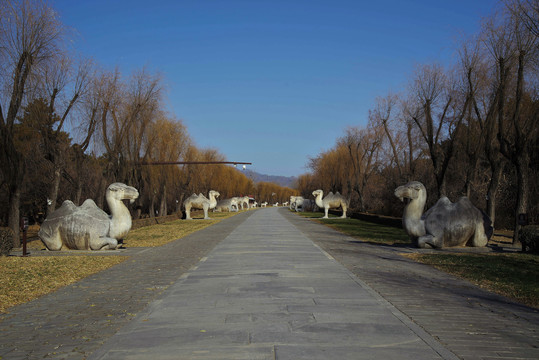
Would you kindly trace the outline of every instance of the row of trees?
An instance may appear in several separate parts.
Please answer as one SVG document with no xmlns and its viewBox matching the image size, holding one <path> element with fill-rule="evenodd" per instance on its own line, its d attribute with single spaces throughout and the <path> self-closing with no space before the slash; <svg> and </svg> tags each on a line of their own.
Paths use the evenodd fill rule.
<svg viewBox="0 0 539 360">
<path fill-rule="evenodd" d="M 195 146 L 182 122 L 166 111 L 163 103 L 164 89 L 162 76 L 143 68 L 126 76 L 117 68 L 113 70 L 103 69 L 90 59 L 80 58 L 66 47 L 69 34 L 52 8 L 45 2 L 38 0 L 4 0 L 0 5 L 0 203 L 9 205 L 0 207 L 0 225 L 7 225 L 16 233 L 14 246 L 18 246 L 20 216 L 45 216 L 56 209 L 67 198 L 78 204 L 88 198 L 93 198 L 100 207 L 105 208 L 104 192 L 109 183 L 119 181 L 136 187 L 141 195 L 133 207 L 136 216 L 164 214 L 179 210 L 184 198 L 193 193 L 207 193 L 211 189 L 219 190 L 222 198 L 241 195 L 259 195 L 266 201 L 271 201 L 273 192 L 283 195 L 294 190 L 262 184 L 256 185 L 240 171 L 226 165 L 143 165 L 142 162 L 187 161 L 225 161 L 224 156 L 214 149 L 201 149 Z"/>
<path fill-rule="evenodd" d="M 534 223 L 539 220 L 538 196 L 539 154 L 539 82 L 539 0 L 506 0 L 499 11 L 483 21 L 480 33 L 462 41 L 457 50 L 458 59 L 449 69 L 437 64 L 418 65 L 410 79 L 408 87 L 399 94 L 391 93 L 377 99 L 369 114 L 368 125 L 364 128 L 353 127 L 346 130 L 345 135 L 338 139 L 334 147 L 311 159 L 310 166 L 312 173 L 301 176 L 297 186 L 304 196 L 317 187 L 348 194 L 357 209 L 400 216 L 402 209 L 392 194 L 395 187 L 411 180 L 419 180 L 425 183 L 430 194 L 429 206 L 444 194 L 452 199 L 465 194 L 487 212 L 496 225 L 515 228 L 515 240 L 518 236 L 518 214 L 527 214 Z"/>
</svg>

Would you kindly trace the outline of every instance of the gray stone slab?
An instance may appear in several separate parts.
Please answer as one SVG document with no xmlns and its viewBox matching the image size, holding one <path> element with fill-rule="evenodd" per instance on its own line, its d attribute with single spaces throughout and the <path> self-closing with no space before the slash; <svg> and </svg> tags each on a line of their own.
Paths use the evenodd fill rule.
<svg viewBox="0 0 539 360">
<path fill-rule="evenodd" d="M 256 345 L 238 346 L 233 347 L 227 346 L 222 346 L 214 348 L 185 347 L 178 348 L 173 345 L 169 346 L 164 346 L 158 349 L 151 349 L 147 351 L 141 350 L 132 350 L 128 349 L 114 350 L 106 354 L 102 359 L 111 360 L 121 359 L 140 360 L 156 359 L 157 360 L 176 360 L 180 359 L 199 360 L 219 360 L 223 359 L 223 354 L 227 354 L 227 358 L 239 360 L 275 360 L 274 346 L 268 345 L 264 345 L 260 346 Z"/>
<path fill-rule="evenodd" d="M 169 287 L 158 301 L 154 301 L 145 311 L 123 328 L 88 359 L 190 358 L 247 359 L 324 359 L 333 358 L 346 359 L 369 358 L 397 358 L 438 359 L 452 357 L 440 355 L 438 350 L 443 347 L 433 339 L 425 342 L 426 333 L 420 333 L 400 316 L 396 316 L 396 310 L 375 296 L 370 289 L 324 252 L 281 215 L 276 207 L 257 211 L 237 227 L 220 243 L 187 275 Z"/>
<path fill-rule="evenodd" d="M 275 350 L 275 360 L 282 360 L 308 359 L 317 360 L 339 359 L 386 360 L 400 360 L 404 359 L 427 360 L 440 359 L 437 355 L 432 356 L 432 354 L 426 353 L 414 346 L 414 344 L 386 347 L 385 346 L 379 347 L 376 346 L 368 347 L 356 345 L 348 346 L 336 346 L 328 344 L 293 345 L 282 344 L 284 345 L 276 345 Z"/>
</svg>

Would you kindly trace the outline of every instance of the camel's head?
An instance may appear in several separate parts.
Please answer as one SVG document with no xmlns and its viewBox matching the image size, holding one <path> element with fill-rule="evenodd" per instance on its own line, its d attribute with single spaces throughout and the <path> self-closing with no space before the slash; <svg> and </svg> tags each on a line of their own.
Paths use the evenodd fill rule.
<svg viewBox="0 0 539 360">
<path fill-rule="evenodd" d="M 209 194 L 211 198 L 212 195 L 215 199 L 216 198 L 220 196 L 220 193 L 216 191 L 212 190 L 210 190 Z"/>
<path fill-rule="evenodd" d="M 113 183 L 107 188 L 106 193 L 106 199 L 110 198 L 121 201 L 121 200 L 128 199 L 132 203 L 138 198 L 139 194 L 138 190 L 136 188 L 117 182 L 118 183 Z"/>
<path fill-rule="evenodd" d="M 405 185 L 399 186 L 395 191 L 395 196 L 401 200 L 408 199 L 413 200 L 418 199 L 424 197 L 426 198 L 426 189 L 424 185 L 420 182 L 416 181 L 411 181 Z"/>
<path fill-rule="evenodd" d="M 316 190 L 312 192 L 312 194 L 315 198 L 316 197 L 320 194 L 322 197 L 323 193 L 323 190 L 319 190 L 321 189 L 317 190 Z"/>
</svg>

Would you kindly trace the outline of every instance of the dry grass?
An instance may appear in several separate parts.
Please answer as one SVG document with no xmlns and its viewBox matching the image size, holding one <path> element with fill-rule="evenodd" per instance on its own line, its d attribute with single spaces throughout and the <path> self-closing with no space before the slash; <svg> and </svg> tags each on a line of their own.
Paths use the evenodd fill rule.
<svg viewBox="0 0 539 360">
<path fill-rule="evenodd" d="M 123 262 L 128 257 L 120 256 L 82 256 L 36 257 L 12 257 L 0 257 L 0 312 L 5 312 L 9 307 L 33 300 L 41 296 L 73 283 L 93 274 Z"/>
<path fill-rule="evenodd" d="M 433 266 L 438 269 L 467 280 L 482 288 L 492 291 L 532 307 L 539 308 L 539 256 L 532 254 L 514 253 L 492 254 L 466 254 L 462 253 L 436 254 L 420 254 L 416 253 L 403 255 L 416 261 Z"/>
<path fill-rule="evenodd" d="M 198 213 L 193 212 L 192 216 L 194 220 L 175 220 L 167 223 L 140 228 L 130 231 L 123 243 L 125 247 L 153 247 L 160 246 L 183 237 L 214 224 L 238 213 L 210 213 L 211 220 L 202 220 L 202 212 Z"/>
</svg>

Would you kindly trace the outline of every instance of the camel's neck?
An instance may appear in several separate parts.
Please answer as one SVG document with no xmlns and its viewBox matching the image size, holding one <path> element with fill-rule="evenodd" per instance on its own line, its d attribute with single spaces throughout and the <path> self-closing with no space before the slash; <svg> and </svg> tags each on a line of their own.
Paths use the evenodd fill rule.
<svg viewBox="0 0 539 360">
<path fill-rule="evenodd" d="M 404 216 L 411 219 L 418 220 L 420 219 L 424 209 L 425 201 L 421 201 L 418 199 L 412 199 L 406 206 L 404 210 Z"/>
<path fill-rule="evenodd" d="M 323 194 L 322 193 L 318 193 L 320 194 L 317 194 L 315 201 L 317 206 L 321 208 L 325 207 L 324 206 L 322 199 Z"/>
<path fill-rule="evenodd" d="M 406 206 L 404 210 L 403 217 L 403 222 L 404 226 L 408 233 L 417 236 L 422 236 L 425 232 L 424 227 L 424 223 L 421 219 L 426 201 L 426 197 L 422 196 L 416 199 L 412 199 Z"/>
<path fill-rule="evenodd" d="M 120 239 L 124 237 L 130 229 L 132 224 L 131 214 L 128 209 L 121 200 L 118 200 L 110 196 L 107 196 L 107 202 L 112 215 L 109 234 L 109 237 Z"/>
<path fill-rule="evenodd" d="M 217 201 L 214 195 L 210 193 L 209 196 L 210 204 L 210 208 L 214 208 L 216 206 L 217 202 Z"/>
</svg>

